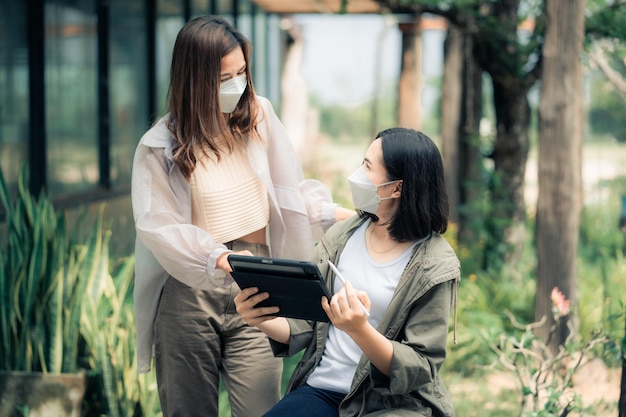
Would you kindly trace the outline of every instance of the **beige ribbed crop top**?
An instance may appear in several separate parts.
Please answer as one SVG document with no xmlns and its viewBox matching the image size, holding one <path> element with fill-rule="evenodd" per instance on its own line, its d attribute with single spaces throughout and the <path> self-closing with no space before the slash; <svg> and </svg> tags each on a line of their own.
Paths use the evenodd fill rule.
<svg viewBox="0 0 626 417">
<path fill-rule="evenodd" d="M 269 223 L 269 204 L 267 192 L 261 181 L 254 173 L 243 149 L 237 148 L 231 153 L 223 152 L 218 163 L 216 155 L 203 155 L 199 158 L 191 178 L 192 212 L 192 223 L 212 234 L 214 240 L 220 243 L 224 243 L 235 240 L 252 232 L 262 229 Z"/>
</svg>

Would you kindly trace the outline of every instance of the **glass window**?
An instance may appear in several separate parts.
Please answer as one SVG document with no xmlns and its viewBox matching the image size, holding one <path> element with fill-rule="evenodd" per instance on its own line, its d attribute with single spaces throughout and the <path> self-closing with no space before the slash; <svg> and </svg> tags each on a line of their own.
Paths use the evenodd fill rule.
<svg viewBox="0 0 626 417">
<path fill-rule="evenodd" d="M 233 14 L 234 10 L 234 2 L 238 0 L 217 0 L 216 3 L 217 9 L 216 13 L 222 16 L 227 19 L 233 24 L 235 23 Z"/>
<path fill-rule="evenodd" d="M 45 13 L 46 41 L 45 52 L 46 111 L 48 176 L 48 190 L 51 196 L 90 189 L 96 186 L 99 180 L 97 144 L 98 121 L 97 114 L 97 32 L 94 0 L 74 0 L 70 5 L 61 0 L 46 2 Z"/>
<path fill-rule="evenodd" d="M 267 15 L 261 11 L 254 16 L 254 33 L 251 40 L 253 44 L 252 50 L 253 54 L 252 59 L 252 73 L 254 80 L 255 91 L 262 96 L 268 96 L 268 86 L 267 39 L 267 27 L 268 23 Z"/>
<path fill-rule="evenodd" d="M 7 1 L 0 1 L 0 57 L 0 168 L 10 189 L 15 189 L 20 169 L 28 158 L 29 112 L 29 91 L 26 16 L 26 8 L 27 2 Z"/>
<path fill-rule="evenodd" d="M 252 6 L 250 0 L 242 0 L 238 2 L 239 6 L 237 20 L 237 29 L 253 43 L 253 25 Z"/>
<path fill-rule="evenodd" d="M 266 52 L 268 61 L 267 72 L 268 70 L 266 90 L 266 97 L 274 104 L 275 108 L 279 108 L 278 103 L 280 103 L 280 82 L 282 70 L 281 66 L 282 62 L 281 48 L 282 42 L 280 24 L 280 16 L 273 14 L 268 16 L 267 31 L 267 47 Z"/>
<path fill-rule="evenodd" d="M 209 0 L 192 0 L 192 7 L 191 16 L 194 17 L 204 15 L 212 14 L 211 7 Z"/>
<path fill-rule="evenodd" d="M 147 75 L 148 75 L 146 46 L 145 1 L 141 0 L 111 1 L 110 17 L 110 93 L 111 115 L 111 179 L 113 185 L 130 185 L 131 166 L 135 148 L 140 138 L 149 126 L 150 118 L 146 98 L 148 94 Z"/>
<path fill-rule="evenodd" d="M 166 0 L 159 0 L 157 10 L 158 15 L 156 25 L 156 81 L 157 85 L 156 92 L 157 96 L 156 99 L 158 104 L 157 109 L 158 117 L 166 112 L 166 97 L 169 85 L 169 76 L 173 47 L 178 33 L 185 23 L 183 15 L 182 1 Z"/>
</svg>

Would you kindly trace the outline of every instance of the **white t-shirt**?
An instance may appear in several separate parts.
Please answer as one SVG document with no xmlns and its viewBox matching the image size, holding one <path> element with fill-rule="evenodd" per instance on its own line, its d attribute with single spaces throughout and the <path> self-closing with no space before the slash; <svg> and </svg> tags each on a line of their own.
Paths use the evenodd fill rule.
<svg viewBox="0 0 626 417">
<path fill-rule="evenodd" d="M 379 324 L 387 309 L 399 280 L 410 258 L 414 245 L 412 245 L 396 259 L 382 263 L 374 261 L 369 255 L 365 243 L 365 231 L 370 222 L 366 220 L 355 232 L 348 241 L 342 253 L 337 267 L 346 280 L 350 281 L 355 289 L 367 292 L 371 302 L 369 322 L 376 328 Z M 361 350 L 349 335 L 331 325 L 321 361 L 309 377 L 307 383 L 314 387 L 348 394 L 356 368 L 362 354 Z M 334 287 L 336 293 L 344 287 L 339 280 L 335 278 Z"/>
</svg>

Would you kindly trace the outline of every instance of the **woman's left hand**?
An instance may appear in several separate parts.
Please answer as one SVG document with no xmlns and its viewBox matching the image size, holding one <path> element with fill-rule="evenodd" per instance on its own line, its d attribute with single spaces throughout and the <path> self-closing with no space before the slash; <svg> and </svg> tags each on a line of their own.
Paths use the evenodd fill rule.
<svg viewBox="0 0 626 417">
<path fill-rule="evenodd" d="M 325 311 L 335 327 L 348 333 L 357 332 L 368 325 L 368 319 L 360 305 L 359 300 L 369 312 L 371 301 L 365 292 L 355 290 L 348 280 L 343 289 L 334 294 L 330 301 L 324 297 L 322 300 L 322 307 Z"/>
<path fill-rule="evenodd" d="M 336 208 L 335 213 L 335 220 L 338 222 L 346 219 L 351 217 L 356 214 L 356 211 L 341 207 L 340 206 Z"/>
</svg>

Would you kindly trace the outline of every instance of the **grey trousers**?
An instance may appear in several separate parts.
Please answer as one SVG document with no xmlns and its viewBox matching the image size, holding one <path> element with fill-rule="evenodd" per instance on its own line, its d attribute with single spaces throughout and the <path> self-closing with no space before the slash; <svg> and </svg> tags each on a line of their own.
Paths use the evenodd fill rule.
<svg viewBox="0 0 626 417">
<path fill-rule="evenodd" d="M 163 289 L 155 322 L 155 365 L 160 401 L 164 417 L 218 417 L 218 402 L 219 380 L 221 375 L 228 394 L 233 417 L 257 417 L 263 414 L 279 401 L 282 370 L 282 359 L 273 356 L 266 336 L 255 327 L 247 326 L 236 312 L 233 300 L 240 290 L 236 284 L 209 291 L 204 291 L 193 289 L 170 277 Z M 234 251 L 247 249 L 260 256 L 269 256 L 266 245 L 239 245 L 235 242 Z"/>
</svg>

